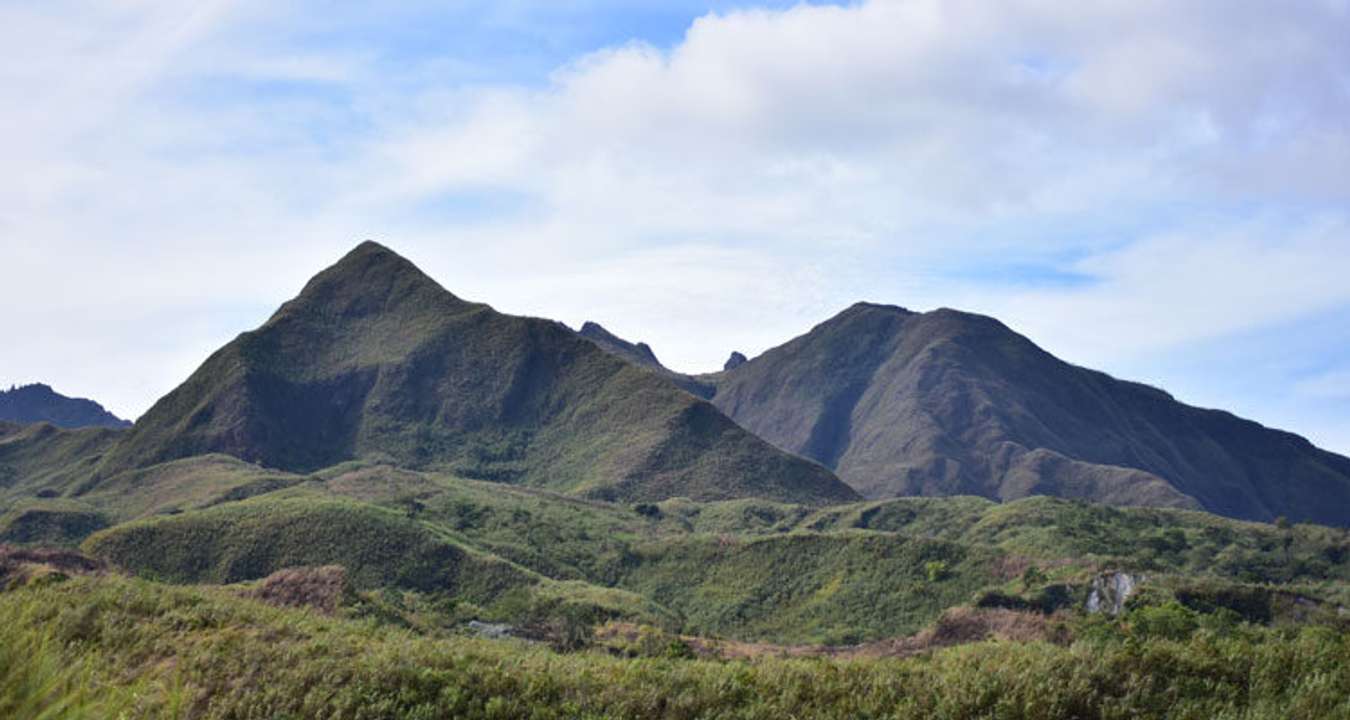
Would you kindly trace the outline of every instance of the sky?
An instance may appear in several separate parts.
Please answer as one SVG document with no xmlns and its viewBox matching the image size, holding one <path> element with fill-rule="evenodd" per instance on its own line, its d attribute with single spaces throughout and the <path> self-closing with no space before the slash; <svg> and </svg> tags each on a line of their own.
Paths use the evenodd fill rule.
<svg viewBox="0 0 1350 720">
<path fill-rule="evenodd" d="M 685 371 L 717 370 L 733 349 L 757 355 L 862 299 L 925 310 L 946 306 L 994 315 L 1063 359 L 1162 387 L 1189 404 L 1228 409 L 1350 455 L 1350 0 L 1257 1 L 879 0 L 842 4 L 550 1 L 350 3 L 261 0 L 0 2 L 0 159 L 0 308 L 7 330 L 0 348 L 0 385 L 42 381 L 133 419 L 185 378 L 213 349 L 262 322 L 312 275 L 367 238 L 402 252 L 453 293 L 509 312 L 554 318 L 575 326 L 594 319 L 625 338 L 649 342 L 666 365 Z"/>
</svg>

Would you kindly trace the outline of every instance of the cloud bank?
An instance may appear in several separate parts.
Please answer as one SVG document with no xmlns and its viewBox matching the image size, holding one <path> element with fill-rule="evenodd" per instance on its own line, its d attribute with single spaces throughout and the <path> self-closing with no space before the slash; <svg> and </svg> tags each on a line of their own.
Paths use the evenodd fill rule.
<svg viewBox="0 0 1350 720">
<path fill-rule="evenodd" d="M 71 385 L 133 415 L 184 376 L 212 345 L 257 323 L 316 269 L 365 236 L 380 239 L 409 255 L 455 292 L 512 311 L 602 324 L 651 344 L 673 367 L 711 370 L 733 349 L 757 353 L 860 298 L 924 309 L 945 305 L 992 313 L 1067 359 L 1173 387 L 1183 399 L 1306 424 L 1294 428 L 1347 452 L 1350 411 L 1343 394 L 1305 391 L 1350 369 L 1344 337 L 1330 336 L 1302 363 L 1214 369 L 1261 383 L 1240 392 L 1218 392 L 1176 356 L 1208 356 L 1226 343 L 1257 347 L 1296 332 L 1301 323 L 1350 308 L 1350 73 L 1350 6 L 1339 0 L 1262 3 L 881 1 L 708 12 L 686 22 L 671 42 L 632 40 L 529 62 L 481 48 L 466 56 L 460 26 L 538 39 L 545 5 L 512 4 L 513 13 L 471 7 L 451 17 L 427 6 L 381 16 L 308 5 L 156 3 L 0 10 L 4 40 L 30 59 L 0 76 L 0 100 L 23 111 L 5 115 L 0 137 L 13 171 L 0 180 L 6 302 L 25 344 L 0 350 L 0 370 Z M 619 11 L 603 3 L 578 25 L 601 23 Z"/>
</svg>

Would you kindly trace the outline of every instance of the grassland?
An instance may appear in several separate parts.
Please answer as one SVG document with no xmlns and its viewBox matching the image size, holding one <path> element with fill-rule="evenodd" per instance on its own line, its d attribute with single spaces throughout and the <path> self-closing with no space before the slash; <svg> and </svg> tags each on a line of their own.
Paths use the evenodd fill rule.
<svg viewBox="0 0 1350 720">
<path fill-rule="evenodd" d="M 1325 614 L 1350 603 L 1350 537 L 1342 530 L 1308 525 L 1277 526 L 1235 521 L 1188 511 L 1110 508 L 1044 497 L 999 505 L 979 498 L 911 498 L 821 508 L 756 500 L 701 503 L 683 499 L 629 505 L 355 461 L 302 476 L 261 470 L 248 463 L 209 457 L 152 467 L 79 498 L 31 499 L 80 519 L 94 506 L 105 508 L 101 525 L 61 525 L 44 535 L 17 521 L 33 508 L 0 519 L 0 531 L 12 540 L 62 540 L 145 578 L 178 583 L 232 583 L 256 580 L 285 567 L 341 564 L 360 589 L 389 588 L 443 599 L 466 610 L 458 616 L 511 623 L 634 620 L 701 636 L 780 643 L 850 644 L 915 633 L 955 605 L 1032 608 L 1047 612 L 1082 606 L 1096 576 L 1119 570 L 1148 578 L 1143 588 L 1152 603 L 1181 598 L 1195 608 L 1227 608 L 1264 624 L 1292 614 Z"/>
<path fill-rule="evenodd" d="M 1319 720 L 1350 715 L 1350 635 L 1318 626 L 1279 631 L 1249 626 L 1205 627 L 1181 610 L 1182 630 L 1141 610 L 1122 621 L 1104 623 L 1069 644 L 982 642 L 906 659 L 777 659 L 726 662 L 672 657 L 618 657 L 586 650 L 564 654 L 516 640 L 491 641 L 389 626 L 368 618 L 327 617 L 310 611 L 269 607 L 226 589 L 171 587 L 139 580 L 107 576 L 43 583 L 0 595 L 0 713 L 32 717 L 351 718 L 996 718 L 1016 720 L 1151 718 Z"/>
<path fill-rule="evenodd" d="M 50 568 L 22 572 L 0 599 L 0 715 L 64 717 L 695 717 L 1202 718 L 1333 717 L 1346 711 L 1350 538 L 1345 531 L 1310 525 L 1246 523 L 1188 511 L 1110 508 L 1044 497 L 1000 504 L 977 498 L 912 498 L 822 507 L 750 499 L 623 504 L 358 460 L 299 476 L 210 456 L 145 468 L 82 494 L 26 498 L 0 520 L 11 541 L 74 546 L 128 573 L 85 577 Z M 275 608 L 251 599 L 259 580 L 287 567 L 342 565 L 351 586 L 334 613 Z M 1082 612 L 1093 581 L 1118 570 L 1143 580 L 1119 619 Z M 956 619 L 997 612 L 1034 631 L 994 641 L 987 632 L 949 631 Z M 535 642 L 464 637 L 470 620 L 508 624 Z M 41 512 L 57 518 L 94 516 L 107 527 L 53 525 L 44 535 Z M 601 641 L 596 627 L 637 627 L 635 642 Z"/>
</svg>

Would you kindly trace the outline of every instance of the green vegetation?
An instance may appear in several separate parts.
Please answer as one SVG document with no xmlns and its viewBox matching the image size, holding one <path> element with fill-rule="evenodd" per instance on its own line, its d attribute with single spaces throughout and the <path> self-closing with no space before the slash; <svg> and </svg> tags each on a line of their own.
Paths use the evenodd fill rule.
<svg viewBox="0 0 1350 720">
<path fill-rule="evenodd" d="M 37 501 L 25 505 L 0 517 L 0 542 L 9 543 L 40 544 L 58 546 L 76 544 L 90 534 L 109 525 L 104 515 L 76 507 L 67 507 L 65 502 Z"/>
<path fill-rule="evenodd" d="M 557 323 L 502 315 L 481 304 L 461 302 L 393 253 L 366 243 L 311 282 L 265 324 L 215 353 L 130 430 L 65 430 L 0 423 L 0 717 L 1317 718 L 1350 715 L 1350 532 L 1280 519 L 1270 526 L 1188 510 L 1106 507 L 1068 499 L 1029 497 L 1000 504 L 980 497 L 900 498 L 865 502 L 826 468 L 778 450 L 680 389 L 647 348 L 625 345 L 597 327 L 588 334 L 609 352 Z M 1026 400 L 1047 409 L 1120 390 L 1106 379 L 1069 370 L 995 323 L 945 311 L 924 315 L 860 305 L 824 330 L 829 352 L 811 352 L 819 336 L 768 353 L 716 381 L 719 402 L 738 406 L 782 445 L 870 478 L 872 491 L 899 477 L 926 490 L 950 483 L 1005 499 L 1038 493 L 1191 508 L 1195 499 L 1138 468 L 1089 465 L 1043 448 L 1027 451 L 999 432 L 1040 427 L 1015 404 L 999 405 L 990 384 L 1012 362 L 1032 387 Z M 855 442 L 876 427 L 971 425 L 1003 444 L 979 457 L 887 458 L 886 434 Z M 1159 401 L 1121 416 L 1174 420 L 1180 411 L 1135 387 L 1112 402 Z M 1304 500 L 1237 497 L 1229 511 L 1288 507 L 1295 517 L 1311 517 Z M 882 369 L 912 361 L 893 381 L 902 403 L 866 396 Z M 886 416 L 921 395 L 904 384 L 922 374 L 943 404 Z M 1260 451 L 1301 471 L 1284 438 Z M 1334 505 L 1338 459 L 1321 457 Z M 1036 379 L 1067 373 L 1065 383 L 1040 388 Z M 609 354 L 648 358 L 646 370 Z"/>
<path fill-rule="evenodd" d="M 330 618 L 305 610 L 271 608 L 222 589 L 166 587 L 141 580 L 84 577 L 0 595 L 0 708 L 42 708 L 50 718 L 107 715 L 118 709 L 133 717 L 528 718 L 996 718 L 1018 720 L 1149 718 L 1291 720 L 1345 717 L 1350 709 L 1350 634 L 1315 626 L 1279 632 L 1250 626 L 1219 630 L 1192 625 L 1184 609 L 1164 608 L 1161 615 L 1098 623 L 1072 644 L 980 642 L 909 659 L 762 659 L 732 662 L 692 659 L 677 649 L 644 657 L 615 657 L 595 652 L 556 653 L 542 646 L 416 632 L 364 619 Z"/>
<path fill-rule="evenodd" d="M 1108 508 L 1042 497 L 1000 505 L 976 498 L 913 498 L 820 508 L 754 500 L 700 503 L 683 499 L 623 506 L 539 490 L 355 461 L 305 476 L 273 476 L 248 464 L 207 459 L 147 469 L 136 482 L 114 483 L 100 493 L 129 516 L 151 506 L 197 508 L 113 525 L 86 540 L 86 550 L 147 578 L 183 583 L 228 583 L 255 580 L 290 566 L 341 564 L 359 589 L 390 587 L 461 603 L 469 616 L 518 624 L 632 618 L 693 634 L 769 642 L 847 644 L 914 633 L 950 607 L 966 604 L 1052 612 L 1084 605 L 1093 579 L 1106 569 L 1148 577 L 1142 591 L 1158 602 L 1173 600 L 1204 613 L 1225 608 L 1259 624 L 1323 613 L 1350 602 L 1350 539 L 1344 531 L 1305 525 L 1280 528 L 1183 511 Z M 273 482 L 277 489 L 240 501 L 221 500 L 236 488 L 255 488 Z M 200 488 L 178 474 L 195 466 L 204 474 Z M 178 487 L 194 488 L 178 502 Z"/>
<path fill-rule="evenodd" d="M 66 494 L 90 478 L 106 452 L 126 435 L 126 431 L 103 428 L 59 429 L 48 423 L 20 426 L 0 424 L 0 508 L 11 506 L 16 502 L 42 493 L 46 495 Z"/>
<path fill-rule="evenodd" d="M 687 632 L 779 642 L 845 644 L 914 632 L 937 617 L 946 608 L 966 602 L 976 590 L 988 584 L 991 553 L 951 543 L 878 534 L 852 533 L 828 534 L 800 533 L 744 540 L 705 536 L 641 546 L 620 584 L 671 608 L 685 618 Z M 943 576 L 932 580 L 927 569 L 932 562 L 944 564 Z"/>
<path fill-rule="evenodd" d="M 457 299 L 400 256 L 374 243 L 364 243 L 319 275 L 260 328 L 244 334 L 212 355 L 189 379 L 158 402 L 90 468 L 84 491 L 95 491 L 119 473 L 195 456 L 220 453 L 288 472 L 305 473 L 355 459 L 375 459 L 410 468 L 450 472 L 463 477 L 534 486 L 607 500 L 646 501 L 682 496 L 711 500 L 750 496 L 817 504 L 858 499 L 858 495 L 824 467 L 784 452 L 739 427 L 706 402 L 683 391 L 666 379 L 618 359 L 557 322 L 499 314 L 489 307 Z"/>
</svg>

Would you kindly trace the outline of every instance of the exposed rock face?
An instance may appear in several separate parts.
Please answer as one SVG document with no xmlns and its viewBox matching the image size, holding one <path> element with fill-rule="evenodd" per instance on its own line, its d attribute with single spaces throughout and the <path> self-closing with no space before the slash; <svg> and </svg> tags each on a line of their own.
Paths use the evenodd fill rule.
<svg viewBox="0 0 1350 720">
<path fill-rule="evenodd" d="M 6 391 L 0 390 L 0 420 L 21 423 L 47 422 L 63 428 L 95 427 L 107 427 L 114 428 L 129 427 L 131 423 L 117 417 L 95 402 L 87 399 L 67 397 L 56 392 L 48 385 L 40 383 L 16 387 Z"/>
<path fill-rule="evenodd" d="M 733 370 L 748 362 L 748 358 L 745 355 L 738 351 L 733 351 L 728 359 L 724 364 L 723 370 L 728 371 Z"/>
<path fill-rule="evenodd" d="M 476 620 L 470 620 L 466 625 L 467 629 L 479 637 L 490 639 L 505 639 L 513 636 L 515 632 L 515 628 L 507 624 L 495 623 L 489 623 Z"/>
<path fill-rule="evenodd" d="M 1124 609 L 1126 601 L 1133 595 L 1139 583 L 1144 581 L 1146 577 L 1120 572 L 1106 572 L 1094 578 L 1084 609 L 1090 613 L 1106 613 L 1114 616 L 1120 614 Z"/>
</svg>

